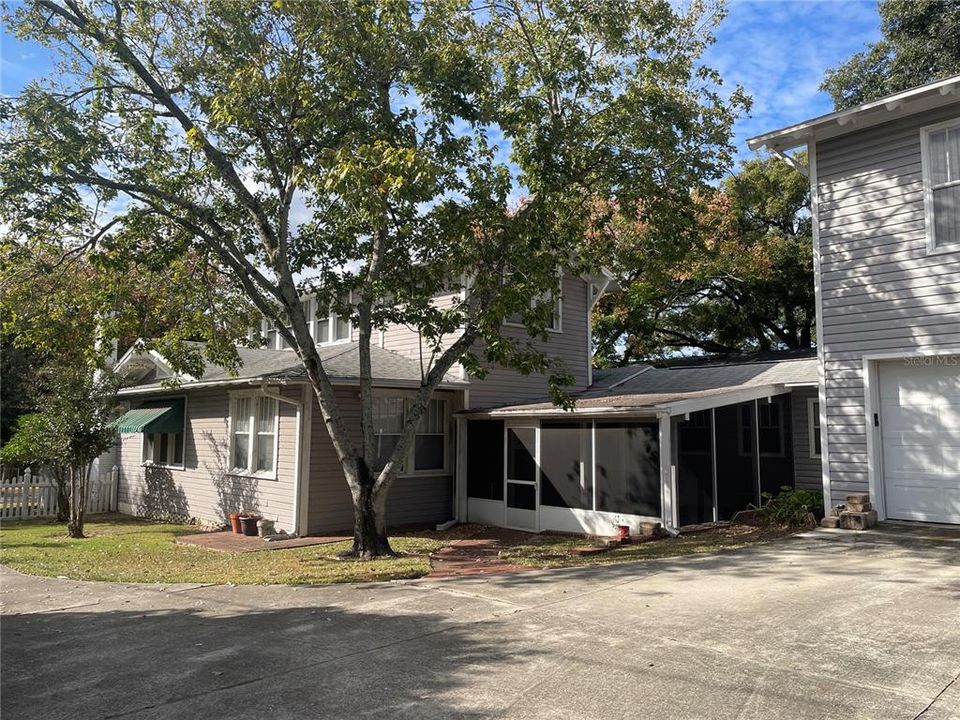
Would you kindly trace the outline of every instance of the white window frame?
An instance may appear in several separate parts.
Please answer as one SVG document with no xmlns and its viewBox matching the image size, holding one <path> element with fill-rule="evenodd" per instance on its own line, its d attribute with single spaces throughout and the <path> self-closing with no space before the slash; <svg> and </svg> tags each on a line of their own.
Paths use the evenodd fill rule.
<svg viewBox="0 0 960 720">
<path fill-rule="evenodd" d="M 339 316 L 332 309 L 327 317 L 329 323 L 328 340 L 319 340 L 317 336 L 318 332 L 318 325 L 315 313 L 316 299 L 313 295 L 300 299 L 305 306 L 305 313 L 310 335 L 316 344 L 321 346 L 351 343 L 354 329 L 350 318 L 346 318 L 347 328 L 347 334 L 345 338 L 329 340 Z M 266 349 L 275 350 L 289 350 L 293 348 L 283 347 L 283 339 L 278 330 L 272 343 L 269 342 L 269 334 L 272 330 L 273 322 L 265 317 L 261 319 L 260 335 L 267 340 Z"/>
<path fill-rule="evenodd" d="M 322 346 L 333 345 L 351 342 L 353 334 L 353 327 L 351 318 L 346 318 L 347 328 L 347 334 L 345 338 L 335 339 L 331 339 L 337 322 L 341 317 L 331 309 L 328 313 L 327 317 L 328 323 L 328 339 L 324 340 L 317 339 L 317 328 L 319 324 L 315 321 L 318 319 L 313 311 L 315 300 L 311 299 L 310 327 L 311 335 L 316 344 Z"/>
<path fill-rule="evenodd" d="M 187 400 L 186 396 L 174 396 L 166 399 L 183 399 L 183 432 L 178 434 L 183 434 L 183 457 L 179 463 L 175 462 L 175 433 L 163 433 L 168 435 L 168 456 L 166 462 L 159 462 L 154 459 L 159 451 L 159 437 L 162 433 L 141 433 L 141 449 L 140 454 L 142 467 L 154 467 L 179 470 L 185 469 L 186 447 L 186 436 Z M 148 445 L 148 435 L 157 436 L 154 446 L 153 458 L 146 458 Z"/>
<path fill-rule="evenodd" d="M 960 130 L 960 117 L 956 117 L 946 121 L 921 128 L 920 136 L 921 142 L 921 158 L 924 204 L 924 213 L 928 254 L 936 254 L 960 251 L 960 244 L 956 244 L 939 246 L 936 241 L 935 232 L 933 192 L 937 189 L 960 185 L 960 178 L 934 187 L 931 176 L 930 135 L 941 130 L 955 127 Z"/>
<path fill-rule="evenodd" d="M 415 431 L 413 440 L 407 450 L 400 469 L 397 473 L 397 477 L 426 477 L 448 475 L 452 474 L 452 453 L 453 437 L 451 429 L 452 419 L 452 411 L 451 398 L 432 396 L 429 402 L 436 401 L 444 403 L 443 420 L 444 436 L 443 467 L 438 469 L 431 469 L 417 470 L 415 464 L 416 435 L 421 434 Z M 407 408 L 414 397 L 412 393 L 397 391 L 378 391 L 373 399 L 375 403 L 378 399 L 395 398 L 403 399 L 403 411 L 404 415 L 402 423 L 406 421 Z M 434 435 L 437 433 L 422 433 L 426 435 Z"/>
<path fill-rule="evenodd" d="M 558 284 L 556 290 L 542 294 L 530 299 L 529 304 L 531 308 L 545 299 L 545 296 L 549 295 L 556 305 L 556 312 L 552 315 L 555 320 L 555 326 L 545 328 L 546 332 L 553 334 L 562 334 L 563 330 L 563 277 L 562 273 L 558 273 Z M 516 322 L 512 321 L 508 318 L 503 321 L 504 326 L 521 328 L 525 327 L 524 322 Z"/>
<path fill-rule="evenodd" d="M 815 397 L 810 397 L 807 401 L 808 444 L 808 456 L 811 458 L 822 458 L 822 450 L 823 438 L 819 415 L 819 398 Z M 815 433 L 820 432 L 821 448 L 821 453 L 816 452 Z"/>
<path fill-rule="evenodd" d="M 274 480 L 278 479 L 280 401 L 255 390 L 250 391 L 232 391 L 229 395 L 228 418 L 228 474 L 232 476 L 247 477 Z M 258 403 L 251 403 L 252 412 L 249 418 L 251 422 L 249 433 L 250 441 L 247 454 L 247 467 L 239 468 L 233 466 L 235 436 L 233 430 L 233 423 L 236 402 L 242 398 L 251 398 L 256 399 L 263 398 L 271 400 L 275 405 L 276 410 L 274 418 L 273 447 L 273 467 L 271 471 L 252 471 L 256 455 L 257 438 L 256 425 L 256 413 L 254 409 Z"/>
</svg>

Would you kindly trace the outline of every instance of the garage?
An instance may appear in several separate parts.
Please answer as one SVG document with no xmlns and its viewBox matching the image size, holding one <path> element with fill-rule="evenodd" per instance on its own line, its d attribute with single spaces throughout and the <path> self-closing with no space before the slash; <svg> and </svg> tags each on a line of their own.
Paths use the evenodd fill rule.
<svg viewBox="0 0 960 720">
<path fill-rule="evenodd" d="M 953 355 L 883 363 L 879 365 L 880 427 L 882 442 L 882 466 L 887 517 L 894 519 L 960 524 L 960 370 Z"/>
</svg>

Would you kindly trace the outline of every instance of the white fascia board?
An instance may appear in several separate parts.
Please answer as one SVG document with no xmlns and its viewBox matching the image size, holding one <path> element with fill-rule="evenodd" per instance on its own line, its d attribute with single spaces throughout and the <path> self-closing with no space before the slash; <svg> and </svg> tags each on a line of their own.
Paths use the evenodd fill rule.
<svg viewBox="0 0 960 720">
<path fill-rule="evenodd" d="M 690 413 L 774 396 L 788 393 L 790 390 L 780 383 L 776 385 L 766 385 L 740 389 L 659 405 L 658 408 L 668 412 L 671 416 L 684 415 Z"/>
<path fill-rule="evenodd" d="M 747 144 L 749 149 L 755 151 L 765 147 L 782 151 L 805 145 L 812 138 L 824 139 L 894 119 L 898 117 L 950 103 L 954 100 L 960 86 L 960 74 L 949 78 L 917 87 L 851 108 L 830 113 L 748 139 Z M 824 128 L 829 128 L 834 132 L 820 133 Z"/>
<path fill-rule="evenodd" d="M 786 382 L 781 384 L 787 388 L 816 388 L 820 384 L 816 381 L 804 381 L 802 382 Z"/>
<path fill-rule="evenodd" d="M 258 385 L 264 382 L 277 385 L 298 384 L 310 385 L 306 378 L 260 377 L 234 379 L 230 378 L 219 380 L 189 382 L 167 388 L 154 385 L 143 387 L 134 386 L 121 389 L 117 394 L 131 396 L 158 393 L 165 393 L 176 390 L 191 390 L 197 388 Z M 388 380 L 374 380 L 374 388 L 403 389 L 416 389 L 421 386 L 417 381 Z M 331 384 L 337 386 L 359 386 L 359 380 L 355 378 L 342 378 L 330 377 Z M 436 390 L 453 391 L 462 391 L 468 389 L 465 383 L 442 383 L 437 386 Z"/>
<path fill-rule="evenodd" d="M 503 419 L 540 417 L 553 419 L 558 418 L 594 416 L 598 417 L 628 417 L 654 418 L 663 413 L 652 407 L 611 407 L 609 408 L 575 408 L 571 410 L 564 410 L 560 408 L 506 411 L 490 410 L 476 410 L 468 412 L 457 413 L 459 417 Z"/>
</svg>

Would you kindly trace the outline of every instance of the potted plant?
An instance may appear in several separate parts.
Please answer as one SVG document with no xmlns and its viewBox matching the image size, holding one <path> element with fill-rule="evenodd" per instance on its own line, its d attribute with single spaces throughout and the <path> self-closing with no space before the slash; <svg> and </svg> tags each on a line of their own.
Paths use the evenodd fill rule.
<svg viewBox="0 0 960 720">
<path fill-rule="evenodd" d="M 243 535 L 248 536 L 257 536 L 258 532 L 257 528 L 257 524 L 262 518 L 262 516 L 252 511 L 242 511 L 239 515 L 240 523 Z"/>
<path fill-rule="evenodd" d="M 236 512 L 231 512 L 233 513 L 229 513 L 229 520 L 231 528 L 233 533 L 237 534 L 241 534 L 242 532 L 240 520 L 240 514 Z"/>
<path fill-rule="evenodd" d="M 630 526 L 624 522 L 620 516 L 616 516 L 613 525 L 616 532 L 617 539 L 622 543 L 629 543 L 631 539 L 630 532 Z"/>
</svg>

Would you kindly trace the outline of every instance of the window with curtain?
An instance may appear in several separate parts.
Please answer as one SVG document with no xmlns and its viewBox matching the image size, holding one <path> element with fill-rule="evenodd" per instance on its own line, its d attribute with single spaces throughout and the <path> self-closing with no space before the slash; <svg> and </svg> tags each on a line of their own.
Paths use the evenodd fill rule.
<svg viewBox="0 0 960 720">
<path fill-rule="evenodd" d="M 446 465 L 446 425 L 447 419 L 446 400 L 434 398 L 430 400 L 417 428 L 414 446 L 414 469 L 418 471 L 435 470 L 444 470 Z"/>
<path fill-rule="evenodd" d="M 274 474 L 276 470 L 276 431 L 278 411 L 278 400 L 256 395 L 243 395 L 231 397 L 231 444 L 230 453 L 232 470 L 239 473 L 256 474 Z"/>
<path fill-rule="evenodd" d="M 926 197 L 926 215 L 929 244 L 932 248 L 952 247 L 960 249 L 960 122 L 945 127 L 941 126 L 924 130 L 925 141 L 922 145 L 923 172 Z"/>
</svg>

